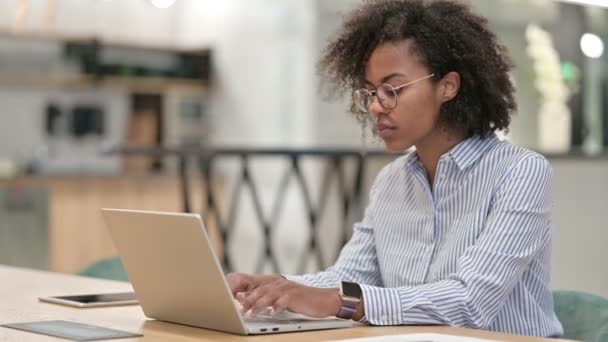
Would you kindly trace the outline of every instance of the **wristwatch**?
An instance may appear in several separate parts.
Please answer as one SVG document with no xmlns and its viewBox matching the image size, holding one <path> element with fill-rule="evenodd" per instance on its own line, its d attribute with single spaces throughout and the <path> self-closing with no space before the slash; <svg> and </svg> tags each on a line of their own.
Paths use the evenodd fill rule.
<svg viewBox="0 0 608 342">
<path fill-rule="evenodd" d="M 343 319 L 352 319 L 357 311 L 357 306 L 361 301 L 362 296 L 362 292 L 361 288 L 359 284 L 350 282 L 342 281 L 340 285 L 341 308 L 336 316 Z"/>
</svg>

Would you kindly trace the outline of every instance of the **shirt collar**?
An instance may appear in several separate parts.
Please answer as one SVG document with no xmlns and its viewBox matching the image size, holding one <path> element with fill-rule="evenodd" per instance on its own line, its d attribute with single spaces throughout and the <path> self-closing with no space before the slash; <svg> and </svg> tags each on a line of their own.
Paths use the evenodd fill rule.
<svg viewBox="0 0 608 342">
<path fill-rule="evenodd" d="M 461 171 L 464 170 L 482 157 L 490 147 L 491 147 L 499 140 L 495 133 L 492 133 L 486 137 L 474 136 L 470 138 L 466 139 L 455 146 L 449 151 L 448 150 L 447 155 L 451 156 Z"/>
<path fill-rule="evenodd" d="M 406 167 L 410 169 L 411 170 L 417 165 L 419 164 L 419 158 L 417 153 L 415 149 L 413 149 L 407 156 L 406 163 Z"/>
<path fill-rule="evenodd" d="M 482 157 L 488 149 L 494 145 L 499 140 L 495 133 L 491 133 L 490 135 L 484 138 L 478 136 L 474 136 L 466 139 L 459 143 L 442 156 L 443 157 L 447 155 L 452 158 L 460 170 L 464 170 Z M 406 164 L 408 168 L 412 168 L 419 164 L 419 158 L 417 153 L 415 150 L 407 156 Z"/>
</svg>

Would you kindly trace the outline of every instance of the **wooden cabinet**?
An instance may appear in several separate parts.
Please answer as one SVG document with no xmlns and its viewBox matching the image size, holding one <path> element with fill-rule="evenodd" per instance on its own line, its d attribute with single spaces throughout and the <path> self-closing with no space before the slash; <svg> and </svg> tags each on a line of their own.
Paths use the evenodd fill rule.
<svg viewBox="0 0 608 342">
<path fill-rule="evenodd" d="M 50 270 L 59 272 L 76 273 L 101 258 L 116 255 L 116 251 L 103 222 L 100 209 L 105 207 L 116 208 L 167 211 L 178 212 L 182 210 L 182 200 L 177 176 L 170 175 L 156 176 L 145 175 L 139 176 L 134 175 L 119 177 L 31 177 L 2 182 L 4 189 L 26 188 L 46 189 L 48 196 L 48 228 L 38 227 L 40 234 L 48 233 L 48 263 Z M 193 208 L 201 208 L 201 200 L 200 184 L 191 184 Z M 209 234 L 216 240 L 217 234 L 212 230 Z M 26 254 L 37 251 L 21 251 Z M 7 225 L 11 222 L 2 221 Z"/>
</svg>

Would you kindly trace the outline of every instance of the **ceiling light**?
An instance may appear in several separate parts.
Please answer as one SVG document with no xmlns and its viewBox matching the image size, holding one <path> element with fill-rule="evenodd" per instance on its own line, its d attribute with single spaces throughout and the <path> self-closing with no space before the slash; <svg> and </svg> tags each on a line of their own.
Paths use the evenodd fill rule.
<svg viewBox="0 0 608 342">
<path fill-rule="evenodd" d="M 582 51 L 587 57 L 592 58 L 597 58 L 601 57 L 604 51 L 604 44 L 601 38 L 594 34 L 589 33 L 585 33 L 581 38 L 580 42 L 580 46 Z"/>
<path fill-rule="evenodd" d="M 157 8 L 161 9 L 165 9 L 170 7 L 177 1 L 175 0 L 149 0 L 152 5 Z"/>
</svg>

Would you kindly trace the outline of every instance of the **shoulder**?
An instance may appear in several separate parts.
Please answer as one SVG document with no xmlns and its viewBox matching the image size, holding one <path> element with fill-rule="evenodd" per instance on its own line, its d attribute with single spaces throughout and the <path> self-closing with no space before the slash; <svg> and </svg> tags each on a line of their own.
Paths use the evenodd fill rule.
<svg viewBox="0 0 608 342">
<path fill-rule="evenodd" d="M 553 175 L 553 170 L 549 161 L 542 155 L 534 151 L 513 144 L 507 141 L 500 141 L 488 151 L 482 163 L 487 167 L 492 168 L 498 182 L 503 184 L 507 179 L 511 179 L 514 177 L 540 180 L 547 179 L 551 179 Z"/>
<path fill-rule="evenodd" d="M 376 177 L 375 182 L 376 183 L 389 181 L 404 174 L 404 170 L 406 170 L 407 165 L 414 156 L 416 154 L 412 152 L 410 152 L 398 157 L 389 163 L 382 168 Z"/>
<path fill-rule="evenodd" d="M 374 193 L 385 192 L 390 189 L 401 188 L 407 184 L 407 174 L 406 169 L 408 164 L 413 156 L 411 152 L 398 157 L 386 165 L 379 171 L 374 180 L 370 190 L 370 195 L 373 197 Z"/>
</svg>

